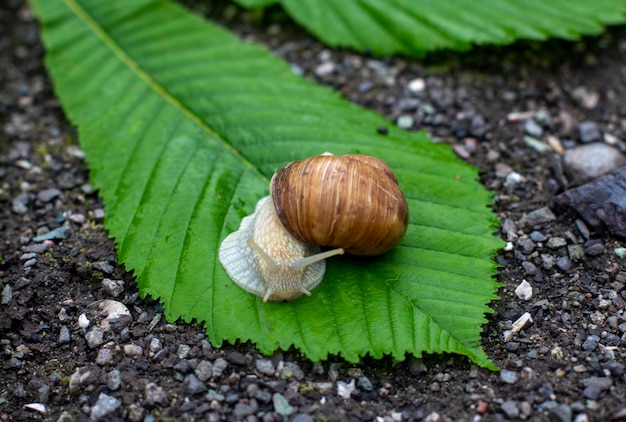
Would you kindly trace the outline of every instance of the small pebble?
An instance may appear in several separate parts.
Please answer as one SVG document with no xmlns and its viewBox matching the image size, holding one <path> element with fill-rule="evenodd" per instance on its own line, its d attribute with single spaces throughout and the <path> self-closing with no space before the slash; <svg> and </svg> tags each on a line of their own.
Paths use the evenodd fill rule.
<svg viewBox="0 0 626 422">
<path fill-rule="evenodd" d="M 92 268 L 103 272 L 107 274 L 111 274 L 114 270 L 114 267 L 108 262 L 104 261 L 100 261 L 92 264 Z"/>
<path fill-rule="evenodd" d="M 104 289 L 107 293 L 114 297 L 118 297 L 122 293 L 124 289 L 124 280 L 115 280 L 104 278 L 102 282 Z"/>
<path fill-rule="evenodd" d="M 565 404 L 559 404 L 550 411 L 549 416 L 549 420 L 552 422 L 572 422 L 572 411 L 571 407 Z"/>
<path fill-rule="evenodd" d="M 357 387 L 365 391 L 373 391 L 373 385 L 371 381 L 366 377 L 365 376 L 361 376 L 360 378 L 359 376 L 357 383 Z"/>
<path fill-rule="evenodd" d="M 274 365 L 271 360 L 267 359 L 257 359 L 256 364 L 256 369 L 261 373 L 270 376 L 274 375 L 275 369 Z"/>
<path fill-rule="evenodd" d="M 500 372 L 500 379 L 504 382 L 508 384 L 513 384 L 517 382 L 518 378 L 518 376 L 516 372 L 502 369 Z"/>
<path fill-rule="evenodd" d="M 205 384 L 201 381 L 193 374 L 189 374 L 184 378 L 183 383 L 187 392 L 191 395 L 194 395 L 206 392 L 207 388 Z"/>
<path fill-rule="evenodd" d="M 626 157 L 616 148 L 604 143 L 594 143 L 586 145 L 582 145 L 565 151 L 562 157 L 563 169 L 569 178 L 572 185 L 576 186 L 584 184 L 608 173 L 626 164 Z"/>
<path fill-rule="evenodd" d="M 114 360 L 114 354 L 112 350 L 107 348 L 104 348 L 99 350 L 95 360 L 96 364 L 100 365 L 101 366 L 107 366 L 113 364 Z"/>
<path fill-rule="evenodd" d="M 248 404 L 244 403 L 237 403 L 234 408 L 232 415 L 235 420 L 243 420 L 246 416 L 251 415 L 257 412 L 259 407 L 257 401 L 252 398 Z"/>
<path fill-rule="evenodd" d="M 589 143 L 599 141 L 601 138 L 601 134 L 598 126 L 595 122 L 591 121 L 582 121 L 579 126 L 579 135 L 581 143 Z"/>
<path fill-rule="evenodd" d="M 117 369 L 114 369 L 107 373 L 107 388 L 112 391 L 115 391 L 119 389 L 121 385 L 121 371 Z"/>
<path fill-rule="evenodd" d="M 122 404 L 120 400 L 116 398 L 110 396 L 104 393 L 100 393 L 98 400 L 94 406 L 92 406 L 90 416 L 91 420 L 98 421 L 103 420 L 108 417 L 111 413 L 115 412 Z"/>
<path fill-rule="evenodd" d="M 590 255 L 594 256 L 601 255 L 605 250 L 604 245 L 599 241 L 590 240 L 585 243 L 585 252 Z"/>
<path fill-rule="evenodd" d="M 22 406 L 26 409 L 38 412 L 43 414 L 47 412 L 47 409 L 44 403 L 29 403 Z"/>
<path fill-rule="evenodd" d="M 409 82 L 407 86 L 409 90 L 412 94 L 419 94 L 423 92 L 426 86 L 425 80 L 421 78 L 417 78 L 410 81 Z"/>
<path fill-rule="evenodd" d="M 190 345 L 184 344 L 179 344 L 177 348 L 177 350 L 176 354 L 179 359 L 185 359 L 189 353 L 191 349 Z"/>
<path fill-rule="evenodd" d="M 217 358 L 213 364 L 212 369 L 212 375 L 214 379 L 220 378 L 222 376 L 223 372 L 228 366 L 228 362 L 222 358 Z"/>
<path fill-rule="evenodd" d="M 153 407 L 157 405 L 164 407 L 168 405 L 170 401 L 169 397 L 164 388 L 153 382 L 150 382 L 146 384 L 144 391 L 144 397 L 145 395 L 144 404 L 148 407 Z"/>
<path fill-rule="evenodd" d="M 567 245 L 567 241 L 564 238 L 560 237 L 551 237 L 548 241 L 546 245 L 548 247 L 552 249 L 556 249 Z"/>
<path fill-rule="evenodd" d="M 527 301 L 531 299 L 533 294 L 532 287 L 526 280 L 522 280 L 522 282 L 516 287 L 515 291 L 514 291 L 518 298 Z"/>
<path fill-rule="evenodd" d="M 519 410 L 517 402 L 512 400 L 506 400 L 501 404 L 501 408 L 502 410 L 507 416 L 508 417 L 512 419 L 517 419 L 519 416 Z"/>
<path fill-rule="evenodd" d="M 600 340 L 599 336 L 595 335 L 589 335 L 585 340 L 582 345 L 582 349 L 586 351 L 593 351 L 599 345 L 600 341 Z"/>
<path fill-rule="evenodd" d="M 540 138 L 543 134 L 543 129 L 535 120 L 531 118 L 524 121 L 523 128 L 524 126 L 524 131 L 529 135 L 536 138 Z"/>
<path fill-rule="evenodd" d="M 127 344 L 123 346 L 123 350 L 125 355 L 131 357 L 135 357 L 142 356 L 143 354 L 143 348 L 140 346 L 132 344 Z"/>
<path fill-rule="evenodd" d="M 519 224 L 523 226 L 525 225 L 530 226 L 535 226 L 549 222 L 555 221 L 556 217 L 552 211 L 548 207 L 544 207 L 533 211 L 529 213 L 520 219 Z"/>
<path fill-rule="evenodd" d="M 200 381 L 204 382 L 210 379 L 213 375 L 213 366 L 210 361 L 203 360 L 198 363 L 194 371 L 194 372 Z"/>
<path fill-rule="evenodd" d="M 273 393 L 272 400 L 274 407 L 275 412 L 279 414 L 285 418 L 289 417 L 295 411 L 294 407 L 290 405 L 288 400 L 280 393 Z"/>
<path fill-rule="evenodd" d="M 581 259 L 584 255 L 585 254 L 585 250 L 583 246 L 576 244 L 578 245 L 568 245 L 568 254 L 571 260 L 573 261 L 577 261 Z"/>
<path fill-rule="evenodd" d="M 571 267 L 571 261 L 569 257 L 567 256 L 563 256 L 559 258 L 558 258 L 556 262 L 557 267 L 564 271 L 568 271 Z"/>
<path fill-rule="evenodd" d="M 345 399 L 346 399 L 350 398 L 351 394 L 355 389 L 355 380 L 353 379 L 349 382 L 351 383 L 346 383 L 342 381 L 337 381 L 337 394 L 341 397 Z"/>
<path fill-rule="evenodd" d="M 55 188 L 49 188 L 51 189 L 46 189 L 41 191 L 37 194 L 37 198 L 40 202 L 45 203 L 49 202 L 62 194 L 61 191 Z"/>
<path fill-rule="evenodd" d="M 536 266 L 532 263 L 528 261 L 524 261 L 523 263 L 522 261 L 522 266 L 526 274 L 530 275 L 534 275 L 537 274 L 537 270 Z"/>
<path fill-rule="evenodd" d="M 236 365 L 246 365 L 247 361 L 246 357 L 243 353 L 235 351 L 231 352 L 230 352 L 226 358 L 228 362 L 229 362 Z"/>
<path fill-rule="evenodd" d="M 397 119 L 396 123 L 399 128 L 407 130 L 412 128 L 414 124 L 414 120 L 412 116 L 408 115 L 400 115 Z"/>
<path fill-rule="evenodd" d="M 1 293 L 0 294 L 0 303 L 4 305 L 8 304 L 11 300 L 13 296 L 13 291 L 12 287 L 8 284 L 6 284 L 3 288 Z"/>
<path fill-rule="evenodd" d="M 104 335 L 103 331 L 102 331 L 98 329 L 93 329 L 85 334 L 85 338 L 89 347 L 94 348 L 101 345 L 103 343 Z"/>
<path fill-rule="evenodd" d="M 62 325 L 60 330 L 58 342 L 62 344 L 63 343 L 68 343 L 70 340 L 70 331 L 68 326 L 64 325 Z"/>
</svg>

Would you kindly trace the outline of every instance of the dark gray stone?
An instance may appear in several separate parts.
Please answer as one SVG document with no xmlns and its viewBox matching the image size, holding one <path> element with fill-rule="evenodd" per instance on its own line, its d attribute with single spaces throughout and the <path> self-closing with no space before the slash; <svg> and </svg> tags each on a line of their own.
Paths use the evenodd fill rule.
<svg viewBox="0 0 626 422">
<path fill-rule="evenodd" d="M 595 122 L 591 121 L 582 121 L 579 126 L 579 134 L 581 142 L 588 143 L 598 141 L 601 139 L 601 134 L 598 126 Z"/>
<path fill-rule="evenodd" d="M 556 217 L 549 207 L 544 207 L 543 208 L 537 209 L 522 217 L 519 222 L 520 225 L 524 226 L 524 225 L 533 227 L 542 224 L 556 220 Z"/>
<path fill-rule="evenodd" d="M 572 411 L 571 407 L 565 404 L 559 404 L 549 412 L 549 418 L 550 422 L 572 422 Z"/>
<path fill-rule="evenodd" d="M 595 335 L 589 335 L 585 340 L 582 345 L 582 349 L 586 351 L 593 351 L 599 345 L 600 341 L 600 340 L 599 336 Z"/>
<path fill-rule="evenodd" d="M 45 189 L 41 191 L 37 194 L 37 199 L 41 202 L 46 203 L 61 195 L 61 191 L 55 188 L 51 188 L 49 189 Z"/>
<path fill-rule="evenodd" d="M 588 225 L 597 230 L 605 228 L 613 234 L 622 238 L 626 238 L 626 165 L 614 172 L 574 189 L 568 190 L 556 197 L 556 202 L 570 207 L 577 211 Z"/>
</svg>

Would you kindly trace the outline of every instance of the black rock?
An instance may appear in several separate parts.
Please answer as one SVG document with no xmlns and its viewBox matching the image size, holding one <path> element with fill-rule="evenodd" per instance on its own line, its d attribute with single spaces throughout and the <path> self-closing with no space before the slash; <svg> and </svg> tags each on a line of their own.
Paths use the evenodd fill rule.
<svg viewBox="0 0 626 422">
<path fill-rule="evenodd" d="M 557 202 L 572 208 L 580 214 L 587 224 L 598 230 L 605 228 L 613 234 L 622 238 L 626 238 L 626 165 L 610 174 L 599 178 L 591 182 L 573 189 L 568 190 L 556 197 Z"/>
</svg>

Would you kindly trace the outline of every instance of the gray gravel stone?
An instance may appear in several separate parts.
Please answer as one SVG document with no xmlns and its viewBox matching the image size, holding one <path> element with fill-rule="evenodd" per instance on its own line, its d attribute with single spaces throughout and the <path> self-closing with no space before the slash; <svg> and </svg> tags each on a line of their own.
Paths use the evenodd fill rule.
<svg viewBox="0 0 626 422">
<path fill-rule="evenodd" d="M 407 130 L 412 128 L 414 124 L 414 120 L 412 116 L 408 115 L 400 115 L 397 119 L 396 123 L 399 128 Z"/>
<path fill-rule="evenodd" d="M 577 186 L 586 183 L 611 172 L 626 164 L 626 157 L 617 149 L 604 143 L 592 143 L 594 144 L 582 145 L 565 151 L 562 157 L 563 169 L 569 178 L 572 185 Z"/>
<path fill-rule="evenodd" d="M 104 419 L 120 407 L 122 403 L 119 399 L 110 396 L 104 393 L 100 393 L 98 400 L 95 405 L 91 408 L 90 419 L 94 421 L 98 421 Z"/>
<path fill-rule="evenodd" d="M 571 407 L 565 404 L 560 404 L 551 410 L 549 414 L 549 418 L 551 422 L 572 422 L 572 411 Z"/>
<path fill-rule="evenodd" d="M 507 416 L 508 417 L 512 419 L 517 419 L 519 416 L 519 410 L 517 402 L 512 400 L 506 400 L 501 404 L 501 408 L 502 410 Z"/>
<path fill-rule="evenodd" d="M 585 248 L 585 252 L 590 255 L 595 256 L 602 254 L 605 250 L 605 249 L 604 245 L 599 241 L 591 240 L 586 242 L 584 246 Z"/>
<path fill-rule="evenodd" d="M 98 329 L 94 329 L 92 330 L 91 330 L 85 334 L 85 338 L 89 347 L 94 348 L 99 346 L 103 343 L 104 339 L 104 332 Z"/>
<path fill-rule="evenodd" d="M 303 413 L 299 413 L 295 415 L 294 415 L 292 419 L 290 420 L 293 422 L 314 422 L 314 419 L 311 415 Z"/>
<path fill-rule="evenodd" d="M 123 291 L 124 289 L 124 280 L 114 280 L 107 278 L 102 279 L 102 284 L 106 292 L 112 296 L 115 297 L 119 296 Z"/>
<path fill-rule="evenodd" d="M 31 199 L 31 195 L 26 192 L 22 192 L 12 199 L 12 211 L 17 214 L 26 214 L 28 211 L 28 205 Z"/>
<path fill-rule="evenodd" d="M 41 191 L 37 194 L 37 199 L 41 202 L 46 203 L 61 195 L 61 191 L 55 188 L 51 188 L 49 189 L 45 189 Z"/>
<path fill-rule="evenodd" d="M 194 372 L 198 379 L 203 382 L 208 380 L 212 377 L 213 373 L 213 366 L 210 361 L 203 360 L 198 363 L 194 371 Z"/>
<path fill-rule="evenodd" d="M 228 366 L 228 362 L 222 358 L 217 358 L 213 364 L 212 369 L 212 374 L 213 378 L 219 378 L 222 376 L 223 372 Z"/>
<path fill-rule="evenodd" d="M 522 252 L 526 255 L 528 255 L 532 253 L 536 246 L 535 242 L 529 238 L 519 240 L 518 244 L 520 247 Z"/>
<path fill-rule="evenodd" d="M 595 122 L 591 121 L 582 121 L 579 126 L 579 135 L 581 142 L 586 143 L 595 142 L 601 140 L 601 134 L 598 126 Z"/>
<path fill-rule="evenodd" d="M 114 353 L 111 349 L 105 348 L 99 350 L 95 360 L 96 364 L 103 366 L 111 365 L 114 361 Z"/>
<path fill-rule="evenodd" d="M 121 385 L 121 374 L 120 370 L 116 369 L 114 369 L 107 373 L 107 388 L 112 391 L 115 391 L 119 389 Z"/>
<path fill-rule="evenodd" d="M 585 254 L 585 250 L 583 246 L 577 244 L 575 245 L 568 245 L 568 254 L 571 260 L 576 261 L 580 260 L 584 255 Z"/>
<path fill-rule="evenodd" d="M 571 261 L 568 256 L 564 256 L 559 258 L 558 258 L 556 262 L 557 267 L 564 271 L 568 271 L 571 267 Z"/>
<path fill-rule="evenodd" d="M 556 217 L 549 207 L 544 207 L 533 211 L 522 217 L 518 223 L 522 226 L 531 226 L 531 227 L 539 225 L 556 220 Z"/>
<path fill-rule="evenodd" d="M 270 376 L 274 375 L 275 369 L 274 365 L 271 360 L 267 359 L 257 359 L 255 365 L 256 365 L 256 369 L 261 373 Z"/>
<path fill-rule="evenodd" d="M 357 387 L 365 391 L 373 391 L 373 385 L 371 381 L 366 377 L 362 376 L 358 378 L 357 383 Z"/>
<path fill-rule="evenodd" d="M 273 393 L 272 400 L 274 407 L 275 412 L 281 415 L 285 418 L 291 415 L 295 411 L 294 407 L 290 405 L 288 400 L 280 393 Z"/>
<path fill-rule="evenodd" d="M 567 245 L 567 241 L 564 238 L 560 237 L 551 237 L 548 241 L 546 245 L 548 247 L 552 249 L 556 249 Z"/>
<path fill-rule="evenodd" d="M 516 372 L 502 369 L 500 373 L 500 380 L 508 384 L 513 384 L 517 382 L 518 378 L 518 376 Z"/>
<path fill-rule="evenodd" d="M 543 134 L 543 129 L 535 120 L 531 118 L 524 121 L 523 127 L 526 134 L 536 138 L 540 138 Z"/>
<path fill-rule="evenodd" d="M 537 274 L 537 267 L 532 263 L 528 261 L 524 261 L 523 263 L 522 261 L 522 266 L 527 275 L 533 275 Z"/>
<path fill-rule="evenodd" d="M 547 240 L 547 236 L 545 236 L 542 232 L 538 231 L 532 231 L 530 234 L 530 239 L 534 241 L 535 242 L 544 242 Z"/>
<path fill-rule="evenodd" d="M 189 374 L 184 378 L 183 383 L 187 392 L 191 395 L 195 395 L 201 393 L 206 392 L 207 388 L 204 383 L 197 378 L 194 374 Z"/>
<path fill-rule="evenodd" d="M 582 349 L 586 351 L 593 351 L 599 345 L 600 341 L 600 340 L 599 336 L 595 335 L 589 335 L 585 340 L 582 345 Z"/>
<path fill-rule="evenodd" d="M 144 391 L 145 398 L 144 401 L 144 405 L 151 408 L 158 405 L 163 407 L 168 405 L 170 401 L 168 394 L 164 388 L 153 382 L 151 382 L 146 384 Z"/>
<path fill-rule="evenodd" d="M 237 403 L 234 408 L 232 416 L 237 420 L 241 420 L 245 417 L 253 414 L 258 411 L 258 404 L 255 399 L 251 399 L 248 404 L 244 403 Z"/>
<path fill-rule="evenodd" d="M 68 326 L 66 325 L 62 325 L 60 330 L 59 333 L 59 343 L 69 343 L 70 341 L 70 330 Z"/>
</svg>

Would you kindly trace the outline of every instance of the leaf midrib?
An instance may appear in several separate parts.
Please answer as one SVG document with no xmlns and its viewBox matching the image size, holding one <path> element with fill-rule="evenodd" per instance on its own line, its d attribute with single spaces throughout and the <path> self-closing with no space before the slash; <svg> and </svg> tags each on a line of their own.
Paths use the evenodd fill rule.
<svg viewBox="0 0 626 422">
<path fill-rule="evenodd" d="M 259 170 L 225 139 L 219 134 L 213 130 L 195 113 L 159 83 L 122 49 L 115 41 L 92 17 L 87 11 L 78 4 L 76 0 L 63 0 L 66 6 L 91 30 L 93 34 L 103 42 L 117 58 L 129 68 L 138 78 L 142 80 L 162 98 L 167 101 L 219 143 L 238 160 L 264 180 L 269 180 Z"/>
</svg>

